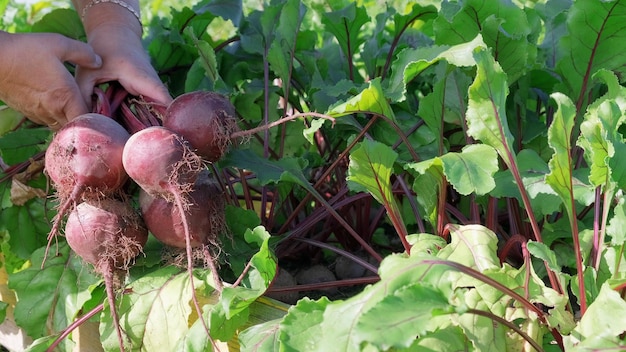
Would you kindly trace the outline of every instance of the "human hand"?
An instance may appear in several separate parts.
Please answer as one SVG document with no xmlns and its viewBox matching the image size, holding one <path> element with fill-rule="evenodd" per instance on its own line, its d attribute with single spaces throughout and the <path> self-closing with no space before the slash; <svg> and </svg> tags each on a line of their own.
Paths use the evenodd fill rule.
<svg viewBox="0 0 626 352">
<path fill-rule="evenodd" d="M 88 44 L 68 38 L 59 34 L 45 33 L 25 33 L 15 34 L 0 32 L 0 99 L 7 105 L 23 114 L 29 119 L 36 123 L 49 126 L 54 129 L 58 129 L 67 122 L 80 115 L 88 112 L 88 108 L 72 75 L 65 66 L 63 62 L 69 62 L 82 67 L 93 69 L 100 67 L 102 63 L 101 59 Z"/>
<path fill-rule="evenodd" d="M 132 95 L 141 96 L 155 102 L 168 105 L 172 100 L 172 98 L 151 64 L 149 56 L 143 48 L 140 37 L 133 28 L 124 25 L 109 23 L 102 23 L 88 31 L 89 43 L 102 58 L 103 63 L 102 67 L 95 69 L 87 67 L 78 67 L 76 77 L 80 89 L 86 102 L 90 102 L 94 87 L 101 83 L 117 81 Z"/>
</svg>

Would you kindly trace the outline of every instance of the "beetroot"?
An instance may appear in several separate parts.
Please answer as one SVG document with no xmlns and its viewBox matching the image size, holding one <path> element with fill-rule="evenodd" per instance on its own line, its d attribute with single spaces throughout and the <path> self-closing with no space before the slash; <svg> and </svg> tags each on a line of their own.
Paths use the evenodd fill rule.
<svg viewBox="0 0 626 352">
<path fill-rule="evenodd" d="M 235 108 L 225 96 L 214 92 L 200 91 L 196 91 L 180 95 L 169 105 L 163 118 L 163 126 L 177 133 L 190 142 L 196 153 L 206 160 L 212 162 L 218 161 L 228 149 L 231 143 L 231 134 L 237 130 Z"/>
<path fill-rule="evenodd" d="M 122 163 L 127 173 L 140 187 L 153 196 L 162 197 L 171 200 L 173 195 L 183 193 L 195 180 L 202 166 L 201 160 L 189 147 L 185 140 L 173 132 L 161 126 L 153 126 L 144 129 L 132 135 L 128 140 L 123 150 Z"/>
<path fill-rule="evenodd" d="M 120 344 L 120 350 L 124 351 L 124 341 L 115 304 L 115 274 L 119 272 L 126 272 L 133 259 L 140 253 L 147 240 L 148 233 L 140 217 L 129 204 L 110 198 L 106 198 L 82 203 L 75 207 L 68 217 L 65 228 L 65 236 L 71 249 L 85 261 L 94 265 L 96 271 L 103 275 L 110 310 Z"/>
<path fill-rule="evenodd" d="M 92 113 L 80 116 L 68 123 L 56 133 L 45 154 L 45 169 L 54 186 L 61 195 L 66 196 L 73 194 L 77 195 L 86 189 L 97 189 L 98 193 L 109 194 L 119 189 L 127 179 L 127 175 L 122 166 L 122 154 L 124 146 L 130 135 L 124 128 L 115 121 L 107 116 Z"/>
<path fill-rule="evenodd" d="M 97 200 L 80 203 L 69 215 L 65 227 L 65 234 L 67 242 L 74 252 L 87 262 L 95 266 L 98 271 L 102 271 L 104 266 L 112 265 L 116 269 L 126 269 L 130 263 L 141 251 L 147 240 L 148 232 L 136 211 L 126 203 L 114 199 L 106 198 L 101 200 Z"/>
<path fill-rule="evenodd" d="M 57 191 L 59 201 L 58 210 L 48 237 L 49 244 L 52 239 L 58 232 L 62 219 L 72 206 L 82 198 L 96 198 L 103 195 L 108 196 L 118 191 L 129 178 L 122 165 L 122 155 L 125 144 L 129 137 L 128 132 L 114 120 L 101 114 L 90 113 L 78 117 L 67 124 L 55 134 L 45 154 L 45 168 L 48 175 Z"/>
<path fill-rule="evenodd" d="M 215 243 L 217 237 L 224 227 L 224 203 L 222 191 L 208 175 L 208 173 L 204 172 L 199 175 L 193 188 L 188 194 L 189 205 L 186 210 L 183 218 L 178 208 L 172 203 L 160 197 L 155 197 L 140 189 L 139 202 L 142 215 L 150 232 L 160 241 L 166 245 L 178 248 L 186 248 L 186 242 L 183 221 L 188 221 L 189 225 L 190 243 L 191 247 L 198 247 L 202 245 Z"/>
</svg>

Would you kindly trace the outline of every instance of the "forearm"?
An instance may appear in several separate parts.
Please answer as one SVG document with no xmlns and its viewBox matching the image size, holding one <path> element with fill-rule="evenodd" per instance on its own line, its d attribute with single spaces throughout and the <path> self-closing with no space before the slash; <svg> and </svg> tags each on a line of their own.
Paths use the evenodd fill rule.
<svg viewBox="0 0 626 352">
<path fill-rule="evenodd" d="M 142 27 L 139 16 L 140 9 L 138 0 L 103 0 L 99 0 L 72 0 L 77 12 L 81 17 L 86 32 L 88 37 L 93 31 L 102 26 L 120 28 L 120 27 L 133 33 L 140 38 L 142 33 Z"/>
</svg>

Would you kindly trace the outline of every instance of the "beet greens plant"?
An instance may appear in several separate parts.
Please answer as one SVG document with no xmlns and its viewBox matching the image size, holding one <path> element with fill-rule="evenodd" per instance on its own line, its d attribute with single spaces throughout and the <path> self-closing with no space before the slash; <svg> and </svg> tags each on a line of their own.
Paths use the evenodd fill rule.
<svg viewBox="0 0 626 352">
<path fill-rule="evenodd" d="M 221 160 L 205 165 L 226 195 L 226 220 L 229 232 L 219 247 L 220 275 L 226 283 L 220 294 L 209 270 L 198 264 L 191 276 L 152 237 L 126 279 L 116 309 L 133 351 L 219 351 L 221 340 L 242 351 L 509 351 L 624 350 L 626 303 L 626 200 L 626 143 L 623 136 L 626 117 L 625 56 L 620 53 L 626 38 L 626 1 L 526 1 L 478 0 L 438 2 L 395 0 L 383 7 L 367 1 L 278 0 L 260 3 L 205 0 L 175 5 L 163 14 L 145 5 L 145 44 L 155 66 L 174 97 L 193 91 L 214 91 L 227 96 L 236 108 L 238 129 L 259 131 L 247 139 L 233 139 L 233 147 Z M 31 352 L 54 347 L 70 351 L 78 341 L 69 333 L 88 320 L 97 321 L 104 350 L 117 350 L 117 338 L 101 280 L 86 268 L 59 237 L 54 257 L 41 266 L 53 211 L 41 159 L 52 134 L 2 108 L 0 147 L 2 164 L 0 222 L 3 264 L 18 302 L 1 306 L 32 339 Z M 32 23 L 1 22 L 9 30 L 53 31 L 85 39 L 74 10 L 55 8 Z M 201 318 L 193 308 L 191 286 L 203 300 Z"/>
</svg>

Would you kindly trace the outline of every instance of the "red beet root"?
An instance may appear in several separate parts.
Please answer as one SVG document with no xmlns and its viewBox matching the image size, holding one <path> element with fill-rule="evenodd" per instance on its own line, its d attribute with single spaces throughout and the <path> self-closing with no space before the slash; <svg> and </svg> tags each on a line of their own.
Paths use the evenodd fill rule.
<svg viewBox="0 0 626 352">
<path fill-rule="evenodd" d="M 119 271 L 126 272 L 132 261 L 141 251 L 147 240 L 148 233 L 139 216 L 129 204 L 108 198 L 91 202 L 84 202 L 75 207 L 68 217 L 65 228 L 65 235 L 68 243 L 72 250 L 87 262 L 93 264 L 97 272 L 102 274 L 104 279 L 109 307 L 116 330 L 120 345 L 120 350 L 124 352 L 124 340 L 115 305 L 114 274 Z"/>
<path fill-rule="evenodd" d="M 152 196 L 142 190 L 140 191 L 139 200 L 142 215 L 150 232 L 160 241 L 166 245 L 178 248 L 186 248 L 186 242 L 183 221 L 187 221 L 189 225 L 190 245 L 194 247 L 214 243 L 217 237 L 224 227 L 224 202 L 222 192 L 216 184 L 208 177 L 208 173 L 204 172 L 199 175 L 193 188 L 187 195 L 189 205 L 185 212 L 185 218 L 181 216 L 178 207 L 162 198 Z"/>
<path fill-rule="evenodd" d="M 138 214 L 126 203 L 111 199 L 103 199 L 94 201 L 80 203 L 69 215 L 65 227 L 65 236 L 70 247 L 87 262 L 93 264 L 99 271 L 101 266 L 107 265 L 110 260 L 115 269 L 126 269 L 130 263 L 141 251 L 147 240 L 147 230 Z"/>
<path fill-rule="evenodd" d="M 184 193 L 189 186 L 194 182 L 202 166 L 201 159 L 190 149 L 182 138 L 173 132 L 163 127 L 153 126 L 144 129 L 132 135 L 127 142 L 123 151 L 122 159 L 123 165 L 127 173 L 140 187 L 153 196 L 163 197 L 171 201 L 172 195 Z"/>
<path fill-rule="evenodd" d="M 46 172 L 57 190 L 62 195 L 68 195 L 86 188 L 97 189 L 99 193 L 109 194 L 119 189 L 127 179 L 127 175 L 122 166 L 122 152 L 125 144 L 129 137 L 129 133 L 124 128 L 111 118 L 98 114 L 85 114 L 71 121 L 56 133 L 46 152 L 45 159 Z"/>
<path fill-rule="evenodd" d="M 236 117 L 236 112 L 234 107 L 226 97 L 215 92 L 195 91 L 178 96 L 169 106 L 163 119 L 163 126 L 179 134 L 188 140 L 198 155 L 211 162 L 219 161 L 231 144 L 231 134 L 237 130 Z"/>
</svg>

